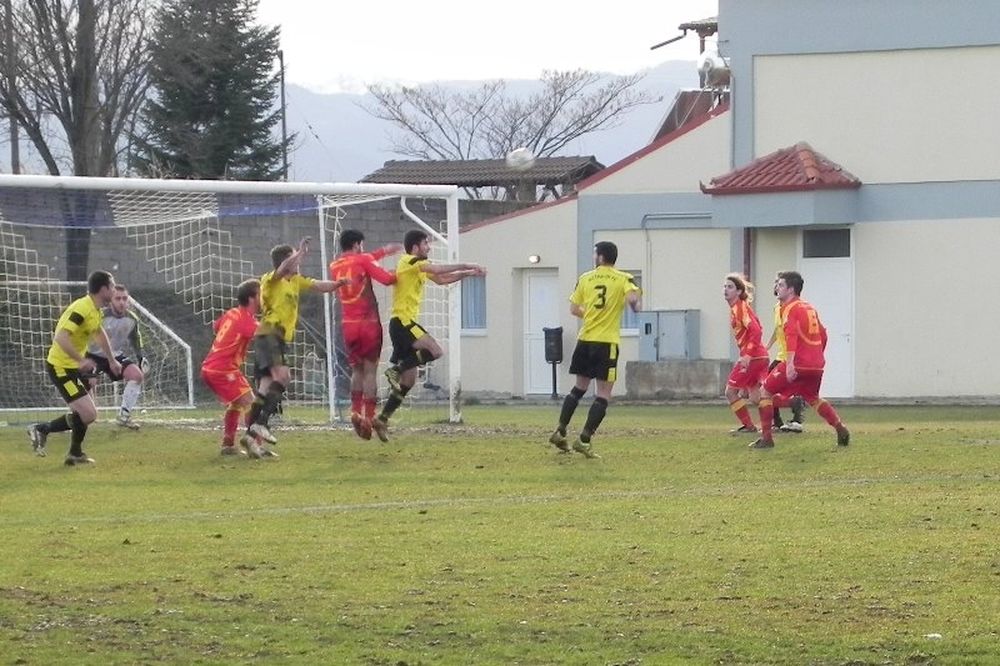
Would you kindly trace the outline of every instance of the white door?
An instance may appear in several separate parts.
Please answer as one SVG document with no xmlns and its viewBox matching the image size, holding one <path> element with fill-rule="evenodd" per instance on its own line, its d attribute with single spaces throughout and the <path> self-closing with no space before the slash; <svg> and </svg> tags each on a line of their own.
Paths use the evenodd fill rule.
<svg viewBox="0 0 1000 666">
<path fill-rule="evenodd" d="M 523 283 L 524 287 L 524 368 L 525 394 L 552 394 L 553 389 L 551 364 L 545 362 L 543 328 L 551 328 L 559 326 L 563 311 L 568 309 L 568 294 L 560 294 L 558 276 L 556 270 L 525 270 Z M 564 363 L 568 363 L 568 355 L 573 351 L 564 349 Z M 557 365 L 557 382 L 564 366 Z"/>
<path fill-rule="evenodd" d="M 854 397 L 854 351 L 853 347 L 854 315 L 854 268 L 852 254 L 853 244 L 849 239 L 846 246 L 840 254 L 848 254 L 844 256 L 805 257 L 808 252 L 800 252 L 799 270 L 804 280 L 802 299 L 814 305 L 827 332 L 828 343 L 825 355 L 826 362 L 821 392 L 822 397 Z"/>
</svg>

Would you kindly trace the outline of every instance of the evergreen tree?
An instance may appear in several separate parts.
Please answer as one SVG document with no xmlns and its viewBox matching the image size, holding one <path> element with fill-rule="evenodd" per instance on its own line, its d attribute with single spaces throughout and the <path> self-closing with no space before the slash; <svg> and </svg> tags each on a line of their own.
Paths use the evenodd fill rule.
<svg viewBox="0 0 1000 666">
<path fill-rule="evenodd" d="M 255 25 L 258 0 L 171 0 L 159 11 L 152 43 L 151 94 L 142 111 L 141 133 L 134 137 L 134 165 L 139 172 L 148 176 L 196 179 L 276 180 L 282 177 L 283 142 L 274 136 L 274 127 L 280 120 L 280 110 L 275 108 L 280 72 L 273 70 L 279 46 L 279 29 Z"/>
</svg>

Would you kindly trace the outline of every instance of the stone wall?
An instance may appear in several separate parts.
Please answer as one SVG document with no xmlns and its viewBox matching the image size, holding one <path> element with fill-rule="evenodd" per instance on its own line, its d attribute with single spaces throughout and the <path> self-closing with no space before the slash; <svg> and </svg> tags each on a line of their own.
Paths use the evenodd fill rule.
<svg viewBox="0 0 1000 666">
<path fill-rule="evenodd" d="M 626 398 L 632 400 L 714 399 L 724 395 L 727 379 L 733 365 L 731 361 L 703 359 L 701 360 L 668 360 L 655 362 L 633 361 L 626 362 Z"/>
</svg>

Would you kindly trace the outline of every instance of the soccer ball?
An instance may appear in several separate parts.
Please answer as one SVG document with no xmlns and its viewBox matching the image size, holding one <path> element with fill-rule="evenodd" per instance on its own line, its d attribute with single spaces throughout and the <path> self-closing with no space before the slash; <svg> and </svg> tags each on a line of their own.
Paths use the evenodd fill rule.
<svg viewBox="0 0 1000 666">
<path fill-rule="evenodd" d="M 508 167 L 518 171 L 524 171 L 533 167 L 535 163 L 535 157 L 531 150 L 525 147 L 521 147 L 514 150 L 507 154 L 505 160 Z"/>
</svg>

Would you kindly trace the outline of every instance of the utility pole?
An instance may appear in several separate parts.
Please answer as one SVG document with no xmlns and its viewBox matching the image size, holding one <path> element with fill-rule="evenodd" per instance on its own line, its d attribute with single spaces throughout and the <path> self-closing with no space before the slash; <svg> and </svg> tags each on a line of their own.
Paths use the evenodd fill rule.
<svg viewBox="0 0 1000 666">
<path fill-rule="evenodd" d="M 281 116 L 282 140 L 283 168 L 283 180 L 287 182 L 289 170 L 288 165 L 288 150 L 287 135 L 286 112 L 285 83 L 285 71 L 283 55 L 283 50 L 279 49 L 278 54 L 280 73 L 280 94 Z"/>
<path fill-rule="evenodd" d="M 2 74 L 7 78 L 7 86 L 13 96 L 16 83 L 16 55 L 14 47 L 13 13 L 12 0 L 3 0 L 5 20 L 4 27 L 5 38 L 4 42 L 6 71 Z M 19 128 L 16 118 L 12 112 L 8 116 L 10 132 L 11 158 L 11 174 L 20 174 L 19 139 Z"/>
</svg>

